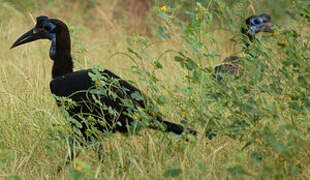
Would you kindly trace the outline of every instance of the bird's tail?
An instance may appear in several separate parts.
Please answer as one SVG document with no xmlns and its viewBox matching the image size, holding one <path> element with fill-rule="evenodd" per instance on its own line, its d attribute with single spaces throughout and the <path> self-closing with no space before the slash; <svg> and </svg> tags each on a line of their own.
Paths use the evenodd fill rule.
<svg viewBox="0 0 310 180">
<path fill-rule="evenodd" d="M 185 131 L 191 134 L 192 135 L 197 136 L 198 134 L 199 133 L 195 130 L 188 128 L 184 128 L 182 125 L 168 121 L 163 120 L 160 118 L 158 118 L 158 122 L 162 124 L 164 124 L 165 127 L 164 128 L 160 128 L 160 126 L 152 125 L 151 126 L 152 130 L 153 129 L 159 130 L 164 129 L 165 132 L 172 132 L 178 135 L 180 135 Z"/>
<path fill-rule="evenodd" d="M 195 136 L 197 136 L 198 132 L 192 129 L 188 128 L 185 129 L 182 125 L 167 121 L 162 121 L 162 124 L 163 122 L 166 126 L 166 131 L 168 132 L 172 132 L 179 135 L 183 133 L 185 131 L 186 131 Z"/>
</svg>

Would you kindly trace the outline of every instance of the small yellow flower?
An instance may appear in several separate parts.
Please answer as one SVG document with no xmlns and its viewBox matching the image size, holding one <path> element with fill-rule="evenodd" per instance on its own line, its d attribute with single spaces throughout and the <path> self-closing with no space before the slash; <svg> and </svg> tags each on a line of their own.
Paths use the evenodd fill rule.
<svg viewBox="0 0 310 180">
<path fill-rule="evenodd" d="M 70 98 L 67 99 L 68 102 L 72 102 L 72 99 Z"/>
<path fill-rule="evenodd" d="M 278 105 L 277 107 L 276 105 L 276 109 L 279 113 L 281 111 L 281 107 Z"/>
<path fill-rule="evenodd" d="M 201 67 L 202 66 L 198 63 L 197 65 L 199 69 Z"/>
<path fill-rule="evenodd" d="M 76 169 L 76 171 L 80 172 L 82 169 L 80 166 L 78 166 L 74 169 Z"/>
<path fill-rule="evenodd" d="M 258 138 L 257 138 L 254 140 L 258 143 L 261 143 L 261 140 Z"/>
<path fill-rule="evenodd" d="M 134 119 L 137 120 L 141 117 L 140 116 L 139 113 L 135 112 L 134 115 Z"/>
<path fill-rule="evenodd" d="M 280 34 L 280 32 L 276 31 L 274 33 L 275 37 L 276 36 Z"/>
<path fill-rule="evenodd" d="M 96 86 L 100 86 L 101 85 L 100 81 L 96 81 L 95 84 Z"/>
<path fill-rule="evenodd" d="M 160 9 L 162 10 L 160 11 L 166 12 L 167 11 L 167 7 L 166 6 L 162 6 Z"/>
<path fill-rule="evenodd" d="M 283 39 L 285 40 L 281 40 L 280 43 L 283 44 L 287 44 L 287 40 Z"/>
<path fill-rule="evenodd" d="M 286 131 L 285 135 L 286 139 L 290 136 L 290 132 L 288 131 Z"/>
<path fill-rule="evenodd" d="M 187 116 L 187 112 L 183 112 L 183 115 L 184 117 Z"/>
<path fill-rule="evenodd" d="M 205 13 L 205 9 L 201 8 L 200 11 L 201 14 L 204 14 Z"/>
<path fill-rule="evenodd" d="M 224 80 L 222 81 L 227 82 L 228 80 L 228 78 L 226 77 L 222 79 Z"/>
</svg>

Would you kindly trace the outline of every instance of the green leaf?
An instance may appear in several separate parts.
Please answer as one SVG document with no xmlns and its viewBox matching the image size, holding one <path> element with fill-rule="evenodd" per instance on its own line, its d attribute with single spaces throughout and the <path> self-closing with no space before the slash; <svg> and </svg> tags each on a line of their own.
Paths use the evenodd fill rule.
<svg viewBox="0 0 310 180">
<path fill-rule="evenodd" d="M 139 101 L 143 101 L 144 99 L 145 98 L 141 95 L 142 94 L 137 91 L 135 91 L 135 92 L 131 94 L 131 97 L 136 100 Z"/>
<path fill-rule="evenodd" d="M 251 157 L 254 161 L 256 163 L 260 162 L 262 159 L 262 157 L 260 153 L 256 152 L 252 152 L 251 155 Z"/>
<path fill-rule="evenodd" d="M 182 169 L 178 168 L 174 168 L 176 169 L 170 169 L 165 171 L 164 173 L 164 177 L 168 178 L 169 177 L 177 177 L 182 173 Z"/>
<path fill-rule="evenodd" d="M 179 56 L 176 56 L 174 57 L 175 61 L 179 62 L 182 68 L 184 68 L 185 63 L 184 62 L 184 58 L 183 58 Z"/>
<path fill-rule="evenodd" d="M 184 63 L 184 58 L 183 58 L 179 56 L 176 56 L 174 57 L 175 61 L 182 63 Z"/>
<path fill-rule="evenodd" d="M 166 39 L 170 39 L 170 36 L 167 31 L 167 28 L 163 26 L 159 26 L 157 30 L 157 33 L 161 38 Z"/>
<path fill-rule="evenodd" d="M 75 169 L 71 169 L 70 172 L 70 177 L 75 180 L 78 180 L 83 178 L 83 173 L 79 171 L 78 171 Z"/>
<path fill-rule="evenodd" d="M 236 165 L 232 167 L 227 169 L 227 171 L 235 178 L 233 179 L 240 177 L 242 175 L 249 175 L 249 173 L 244 170 L 242 166 L 238 165 Z"/>
<path fill-rule="evenodd" d="M 186 61 L 186 68 L 191 71 L 197 68 L 198 66 L 194 61 L 189 58 L 187 58 Z"/>
<path fill-rule="evenodd" d="M 169 101 L 163 96 L 159 96 L 157 102 L 161 105 L 165 104 L 169 104 Z"/>
<path fill-rule="evenodd" d="M 199 71 L 195 70 L 193 74 L 194 81 L 199 82 L 200 80 L 201 75 L 201 71 Z"/>
<path fill-rule="evenodd" d="M 166 21 L 170 20 L 169 19 L 169 16 L 164 12 L 163 11 L 159 11 L 160 17 Z"/>
<path fill-rule="evenodd" d="M 20 180 L 21 179 L 20 176 L 16 175 L 11 175 L 6 178 L 9 180 Z"/>
<path fill-rule="evenodd" d="M 155 68 L 160 69 L 164 68 L 163 67 L 162 64 L 158 61 L 154 61 L 154 64 Z"/>
<path fill-rule="evenodd" d="M 142 57 L 136 52 L 131 48 L 128 47 L 127 50 L 131 53 L 135 55 L 135 56 L 141 60 L 142 60 Z"/>
</svg>

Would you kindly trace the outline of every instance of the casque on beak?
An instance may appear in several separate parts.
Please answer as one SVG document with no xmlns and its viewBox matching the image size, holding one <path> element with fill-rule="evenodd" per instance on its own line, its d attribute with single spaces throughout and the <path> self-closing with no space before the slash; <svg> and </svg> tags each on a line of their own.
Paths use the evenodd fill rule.
<svg viewBox="0 0 310 180">
<path fill-rule="evenodd" d="M 34 41 L 40 39 L 50 39 L 49 36 L 49 35 L 45 30 L 37 28 L 38 27 L 35 27 L 29 31 L 25 33 L 17 39 L 11 47 L 10 49 L 11 49 L 20 45 Z"/>
</svg>

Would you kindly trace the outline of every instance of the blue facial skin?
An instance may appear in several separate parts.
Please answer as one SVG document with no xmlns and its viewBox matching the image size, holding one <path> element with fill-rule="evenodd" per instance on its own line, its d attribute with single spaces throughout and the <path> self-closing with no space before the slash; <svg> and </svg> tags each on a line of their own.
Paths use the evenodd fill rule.
<svg viewBox="0 0 310 180">
<path fill-rule="evenodd" d="M 250 27 L 252 31 L 254 34 L 260 31 L 260 30 L 263 25 L 263 19 L 261 17 L 257 17 L 252 19 L 251 20 L 251 25 Z"/>
<path fill-rule="evenodd" d="M 261 17 L 254 17 L 256 18 L 252 18 L 250 21 L 251 23 L 250 28 L 252 32 L 255 39 L 256 39 L 256 33 L 258 33 L 261 29 L 263 26 L 264 25 L 263 20 Z"/>
<path fill-rule="evenodd" d="M 50 39 L 52 43 L 51 44 L 49 55 L 52 60 L 53 58 L 51 57 L 54 57 L 56 53 L 56 34 L 54 33 L 53 32 L 56 27 L 57 26 L 50 22 L 46 22 L 48 23 L 44 23 L 43 27 L 45 28 L 43 29 L 48 29 L 49 39 Z"/>
</svg>

